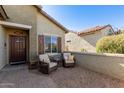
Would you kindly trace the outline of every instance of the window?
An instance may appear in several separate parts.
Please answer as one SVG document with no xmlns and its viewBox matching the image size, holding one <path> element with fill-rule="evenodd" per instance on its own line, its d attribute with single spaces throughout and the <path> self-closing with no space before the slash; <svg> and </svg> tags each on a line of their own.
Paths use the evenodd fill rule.
<svg viewBox="0 0 124 93">
<path fill-rule="evenodd" d="M 52 48 L 52 52 L 57 52 L 57 48 L 58 50 L 57 45 L 57 37 L 51 37 Z"/>
<path fill-rule="evenodd" d="M 45 51 L 44 49 L 45 53 L 57 53 L 58 51 L 58 47 L 57 38 L 59 37 L 51 36 L 45 36 L 44 45 L 45 43 L 45 49 L 44 47 Z"/>
<path fill-rule="evenodd" d="M 71 40 L 67 40 L 66 42 L 71 42 Z"/>
<path fill-rule="evenodd" d="M 111 29 L 110 29 L 107 34 L 108 35 L 112 35 L 113 34 Z"/>
<path fill-rule="evenodd" d="M 50 53 L 51 51 L 51 37 L 49 36 L 45 36 L 45 43 L 44 41 L 45 45 L 44 43 L 45 47 L 45 53 Z"/>
</svg>

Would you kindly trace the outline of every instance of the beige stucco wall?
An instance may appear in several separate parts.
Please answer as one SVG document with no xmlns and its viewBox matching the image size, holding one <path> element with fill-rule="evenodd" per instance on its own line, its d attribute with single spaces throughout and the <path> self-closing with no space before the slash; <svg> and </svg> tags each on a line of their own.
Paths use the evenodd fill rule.
<svg viewBox="0 0 124 93">
<path fill-rule="evenodd" d="M 112 27 L 107 27 L 104 29 L 100 30 L 100 31 L 93 34 L 81 36 L 85 39 L 83 40 L 85 40 L 89 43 L 95 47 L 98 40 L 103 37 L 107 35 L 108 35 L 108 33 L 111 28 Z"/>
<path fill-rule="evenodd" d="M 95 47 L 98 40 L 103 37 L 107 35 L 108 35 L 109 28 L 110 29 L 112 28 L 108 27 L 100 31 L 93 34 L 86 35 L 82 36 L 78 36 L 76 33 L 72 32 L 67 33 L 65 36 L 65 46 L 67 47 L 68 46 L 69 51 L 74 51 L 81 52 L 82 47 L 83 48 L 87 50 L 87 52 L 96 52 L 96 48 Z M 67 41 L 70 40 L 72 41 L 68 43 Z"/>
<path fill-rule="evenodd" d="M 37 41 L 36 43 L 37 39 L 37 26 L 36 28 L 37 22 L 37 12 L 38 12 L 36 8 L 34 6 L 20 5 L 3 5 L 3 7 L 5 10 L 8 16 L 9 16 L 9 20 L 7 21 L 12 22 L 23 24 L 32 26 L 31 30 L 29 32 L 29 37 L 30 35 L 29 39 L 30 37 L 29 43 L 30 41 L 29 45 L 30 44 L 29 46 L 30 50 L 29 52 L 30 60 L 37 55 Z"/>
<path fill-rule="evenodd" d="M 63 30 L 55 24 L 49 20 L 44 16 L 40 13 L 39 12 L 36 7 L 29 5 L 31 6 L 25 5 L 3 5 L 3 7 L 9 18 L 7 21 L 6 19 L 6 21 L 15 23 L 27 25 L 32 26 L 32 28 L 26 32 L 30 33 L 29 34 L 29 61 L 34 60 L 36 57 L 38 53 L 38 35 L 41 34 L 48 35 L 52 35 L 62 37 L 62 49 L 64 49 L 64 41 L 65 31 Z M 21 30 L 19 30 L 15 28 L 13 29 L 12 27 L 11 29 L 7 27 L 2 27 L 4 26 L 0 27 L 0 32 L 1 30 L 0 35 L 1 36 L 0 39 L 1 49 L 2 53 L 0 53 L 0 58 L 1 62 L 4 62 L 0 64 L 1 67 L 7 63 L 8 63 L 9 56 L 8 53 L 9 55 L 8 51 L 9 53 L 8 46 L 9 48 L 8 41 L 9 38 L 7 37 L 14 32 L 13 31 L 19 32 Z M 3 40 L 7 45 L 7 46 L 5 50 L 3 48 Z M 3 35 L 5 32 L 5 36 Z M 3 60 L 5 61 L 2 61 Z"/>
<path fill-rule="evenodd" d="M 88 53 L 74 53 L 74 54 L 76 58 L 76 64 L 82 67 L 83 69 L 84 67 L 97 72 L 103 73 L 110 76 L 120 79 L 124 80 L 124 54 L 104 54 Z"/>
<path fill-rule="evenodd" d="M 87 50 L 88 51 L 96 50 L 95 49 L 95 47 L 93 46 L 85 40 L 84 41 L 83 37 L 78 36 L 76 33 L 70 32 L 66 34 L 65 37 L 65 47 L 68 47 L 68 51 L 76 51 L 74 52 L 78 51 L 76 52 L 81 52 L 82 47 L 83 48 Z M 66 42 L 69 40 L 71 40 L 71 42 Z"/>
<path fill-rule="evenodd" d="M 1 25 L 0 27 L 0 70 L 6 63 L 6 55 L 5 57 L 6 53 L 5 40 L 5 31 L 3 27 Z"/>
<path fill-rule="evenodd" d="M 62 50 L 64 50 L 65 36 L 65 32 L 55 24 L 51 22 L 51 21 L 47 19 L 42 15 L 40 14 L 42 13 L 37 13 L 37 37 L 38 39 L 38 35 L 46 35 L 53 36 L 57 36 L 62 38 L 62 45 L 61 43 L 62 47 Z M 37 45 L 37 49 L 38 51 L 38 47 Z M 38 44 L 38 41 L 37 42 Z"/>
<path fill-rule="evenodd" d="M 84 40 L 85 40 L 89 43 L 94 47 L 96 46 L 96 42 L 102 37 L 105 35 L 102 35 L 102 32 L 98 32 L 93 34 L 82 36 Z"/>
</svg>

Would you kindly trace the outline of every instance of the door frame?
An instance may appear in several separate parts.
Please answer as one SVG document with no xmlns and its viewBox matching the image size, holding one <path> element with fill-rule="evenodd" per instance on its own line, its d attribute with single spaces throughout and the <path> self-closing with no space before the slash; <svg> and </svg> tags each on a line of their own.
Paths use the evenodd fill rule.
<svg viewBox="0 0 124 93">
<path fill-rule="evenodd" d="M 29 42 L 28 35 L 9 35 L 9 43 L 8 41 L 9 45 L 8 47 L 9 49 L 8 48 L 9 52 L 8 50 L 9 54 L 8 52 L 9 56 L 8 54 L 9 59 L 8 57 L 9 64 L 18 64 L 23 62 L 12 62 L 14 63 L 10 62 L 10 51 L 11 53 L 10 49 L 10 45 L 11 41 L 10 43 L 10 37 L 14 36 L 17 37 L 25 37 L 25 44 L 26 42 L 25 48 L 26 46 L 25 50 L 26 60 L 24 61 L 27 61 L 23 63 L 27 63 L 29 60 Z"/>
</svg>

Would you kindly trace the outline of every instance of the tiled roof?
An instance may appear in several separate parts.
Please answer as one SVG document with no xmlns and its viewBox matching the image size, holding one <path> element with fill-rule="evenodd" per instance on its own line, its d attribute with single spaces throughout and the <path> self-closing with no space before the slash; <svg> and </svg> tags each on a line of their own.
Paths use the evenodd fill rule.
<svg viewBox="0 0 124 93">
<path fill-rule="evenodd" d="M 111 27 L 112 29 L 111 25 L 106 25 L 104 26 L 98 26 L 88 29 L 84 30 L 80 32 L 78 32 L 78 35 L 84 35 L 93 34 L 95 32 L 101 31 L 101 30 L 106 28 L 107 27 Z"/>
</svg>

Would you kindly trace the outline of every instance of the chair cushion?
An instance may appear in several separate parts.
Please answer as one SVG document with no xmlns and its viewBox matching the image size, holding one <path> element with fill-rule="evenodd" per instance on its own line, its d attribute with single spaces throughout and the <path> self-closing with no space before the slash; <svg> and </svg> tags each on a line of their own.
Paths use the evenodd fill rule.
<svg viewBox="0 0 124 93">
<path fill-rule="evenodd" d="M 51 62 L 49 64 L 49 68 L 51 68 L 57 66 L 57 63 Z"/>
<path fill-rule="evenodd" d="M 66 61 L 66 63 L 74 63 L 74 61 Z"/>
<path fill-rule="evenodd" d="M 68 60 L 69 58 L 70 53 L 63 53 L 64 60 Z"/>
<path fill-rule="evenodd" d="M 69 61 L 74 61 L 74 55 L 69 55 Z"/>
<path fill-rule="evenodd" d="M 71 53 L 64 53 L 63 56 L 64 54 L 64 59 L 67 63 L 68 60 L 69 64 L 71 62 L 72 63 L 73 62 L 74 64 L 74 57 L 75 56 L 71 55 Z"/>
<path fill-rule="evenodd" d="M 45 63 L 50 63 L 50 60 L 47 54 L 43 54 L 39 55 L 39 57 L 40 61 L 47 62 Z"/>
</svg>

